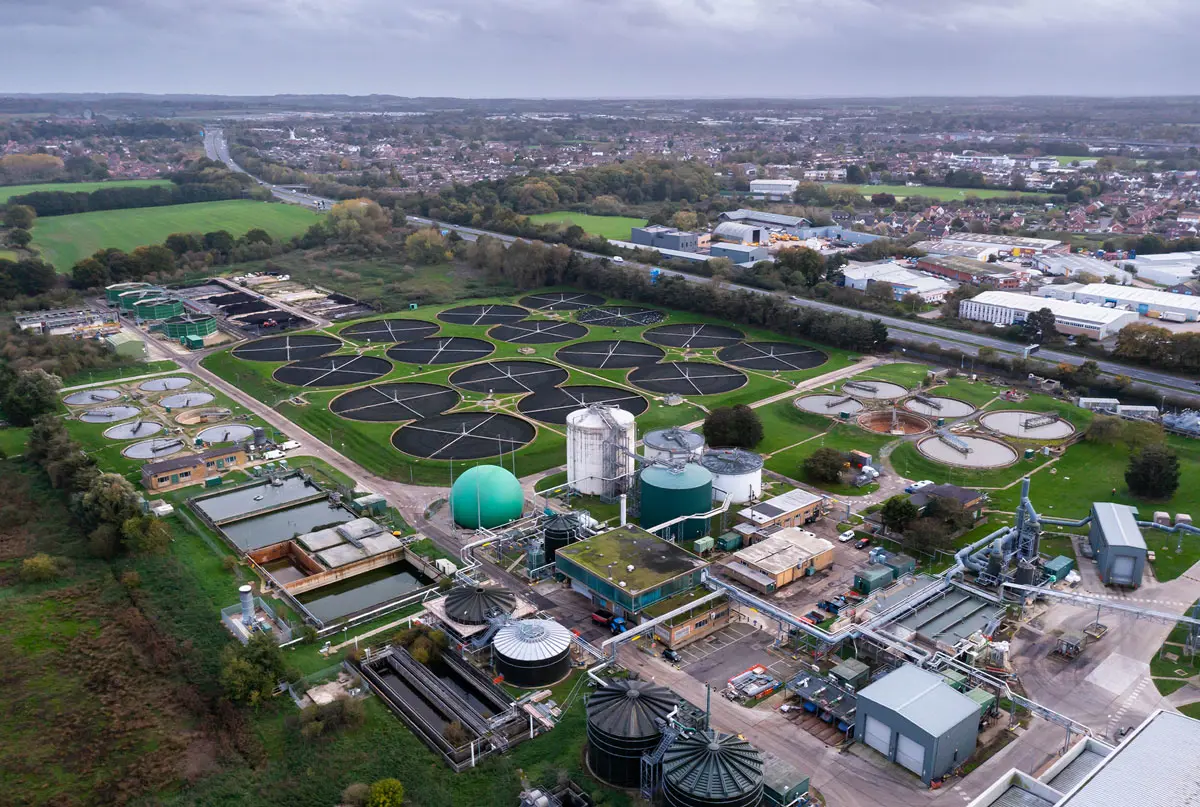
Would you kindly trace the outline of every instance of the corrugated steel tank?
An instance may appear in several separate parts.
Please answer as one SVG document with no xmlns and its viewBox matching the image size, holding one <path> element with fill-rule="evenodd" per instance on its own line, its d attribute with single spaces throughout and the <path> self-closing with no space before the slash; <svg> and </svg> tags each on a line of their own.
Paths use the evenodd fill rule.
<svg viewBox="0 0 1200 807">
<path fill-rule="evenodd" d="M 699 732 L 679 738 L 668 750 L 663 760 L 663 801 L 672 807 L 757 807 L 762 799 L 764 782 L 764 763 L 762 753 L 737 736 L 708 732 Z"/>
<path fill-rule="evenodd" d="M 713 477 L 710 471 L 697 464 L 691 463 L 680 468 L 655 466 L 644 469 L 641 474 L 640 526 L 648 529 L 678 517 L 707 512 L 712 509 Z M 673 525 L 666 530 L 669 536 L 678 540 L 692 540 L 704 536 L 708 530 L 708 520 L 691 519 Z"/>
<path fill-rule="evenodd" d="M 678 704 L 678 697 L 668 689 L 646 681 L 617 680 L 596 691 L 587 702 L 588 764 L 593 774 L 605 782 L 620 788 L 636 788 L 640 785 L 641 759 L 643 754 L 654 749 L 660 741 L 662 722 Z"/>
<path fill-rule="evenodd" d="M 574 635 L 554 620 L 526 619 L 506 625 L 497 632 L 493 642 L 493 664 L 497 672 L 511 685 L 524 688 L 535 688 L 548 686 L 565 678 L 571 671 L 570 650 Z"/>
</svg>

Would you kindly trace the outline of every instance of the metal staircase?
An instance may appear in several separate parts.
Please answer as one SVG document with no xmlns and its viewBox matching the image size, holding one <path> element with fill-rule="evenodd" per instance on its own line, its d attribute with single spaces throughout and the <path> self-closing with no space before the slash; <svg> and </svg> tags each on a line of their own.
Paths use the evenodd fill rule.
<svg viewBox="0 0 1200 807">
<path fill-rule="evenodd" d="M 642 799 L 649 802 L 660 787 L 662 776 L 661 763 L 666 752 L 678 737 L 681 732 L 679 728 L 670 723 L 663 727 L 661 738 L 658 746 L 650 752 L 644 753 L 641 759 L 641 783 L 640 794 Z"/>
</svg>

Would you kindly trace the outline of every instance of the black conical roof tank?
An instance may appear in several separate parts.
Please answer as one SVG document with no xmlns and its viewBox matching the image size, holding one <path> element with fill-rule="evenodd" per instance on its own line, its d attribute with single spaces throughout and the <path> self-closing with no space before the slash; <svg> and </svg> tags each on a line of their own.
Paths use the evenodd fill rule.
<svg viewBox="0 0 1200 807">
<path fill-rule="evenodd" d="M 761 753 L 747 742 L 734 735 L 726 735 L 708 731 L 681 736 L 667 751 L 662 762 L 664 798 L 667 804 L 677 807 L 756 807 L 762 798 L 764 778 L 763 772 L 764 764 Z"/>
<path fill-rule="evenodd" d="M 453 621 L 467 625 L 479 625 L 486 624 L 489 618 L 512 614 L 516 606 L 516 597 L 510 592 L 501 588 L 468 585 L 454 588 L 446 595 L 445 604 L 447 616 Z"/>
<path fill-rule="evenodd" d="M 641 782 L 641 756 L 655 749 L 660 742 L 662 729 L 667 717 L 679 703 L 678 697 L 670 690 L 646 681 L 617 680 L 597 690 L 587 702 L 588 767 L 602 781 L 621 788 L 637 788 Z"/>
</svg>

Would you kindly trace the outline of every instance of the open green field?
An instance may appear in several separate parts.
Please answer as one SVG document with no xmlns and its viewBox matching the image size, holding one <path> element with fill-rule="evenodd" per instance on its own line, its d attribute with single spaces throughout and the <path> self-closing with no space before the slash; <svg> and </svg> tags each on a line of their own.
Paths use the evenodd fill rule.
<svg viewBox="0 0 1200 807">
<path fill-rule="evenodd" d="M 165 186 L 174 184 L 167 180 L 145 179 L 147 180 L 119 180 L 95 182 L 60 183 L 46 183 L 6 186 L 0 187 L 0 205 L 6 202 L 13 197 L 38 192 L 57 192 L 86 193 L 105 188 Z"/>
<path fill-rule="evenodd" d="M 299 206 L 246 200 L 232 200 L 147 208 L 93 212 L 38 219 L 33 229 L 33 244 L 59 272 L 67 272 L 76 262 L 100 249 L 115 248 L 130 251 L 139 246 L 161 243 L 170 234 L 180 232 L 205 232 L 225 230 L 237 237 L 254 228 L 262 228 L 276 238 L 289 238 L 301 233 L 314 222 L 317 214 Z"/>
<path fill-rule="evenodd" d="M 0 249 L 0 260 L 17 261 L 21 259 L 21 256 L 16 252 L 12 250 L 6 250 Z"/>
<path fill-rule="evenodd" d="M 841 183 L 824 183 L 826 187 L 833 189 L 858 191 L 868 198 L 876 193 L 889 193 L 901 199 L 911 196 L 919 196 L 932 198 L 943 201 L 965 200 L 969 195 L 983 199 L 1005 197 L 1017 195 L 1029 198 L 1042 198 L 1046 194 L 1027 192 L 1020 192 L 1004 189 L 991 189 L 956 188 L 937 186 L 875 185 L 853 185 Z"/>
<path fill-rule="evenodd" d="M 162 360 L 151 362 L 140 362 L 129 366 L 85 371 L 63 379 L 64 387 L 116 380 L 157 373 L 168 372 L 178 369 L 178 365 L 173 360 Z"/>
<path fill-rule="evenodd" d="M 562 211 L 529 216 L 530 220 L 537 224 L 558 223 L 581 226 L 588 234 L 597 235 L 612 240 L 629 241 L 632 227 L 641 227 L 647 223 L 644 219 L 619 216 L 602 216 Z"/>
<path fill-rule="evenodd" d="M 1059 165 L 1064 167 L 1068 166 L 1073 162 L 1079 162 L 1099 159 L 1096 157 L 1087 157 L 1063 155 L 1054 155 L 1054 159 L 1058 161 Z"/>
</svg>

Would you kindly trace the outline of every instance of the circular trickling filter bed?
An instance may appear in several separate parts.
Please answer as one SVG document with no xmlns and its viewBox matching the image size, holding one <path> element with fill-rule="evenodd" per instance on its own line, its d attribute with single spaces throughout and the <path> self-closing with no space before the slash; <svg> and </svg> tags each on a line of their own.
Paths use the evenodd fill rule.
<svg viewBox="0 0 1200 807">
<path fill-rule="evenodd" d="M 842 392 L 860 399 L 881 400 L 892 400 L 908 395 L 908 389 L 899 384 L 889 382 L 864 379 L 845 382 L 842 387 Z"/>
<path fill-rule="evenodd" d="M 574 366 L 591 369 L 626 369 L 656 363 L 664 357 L 665 351 L 653 345 L 629 340 L 613 340 L 607 341 L 585 342 L 560 348 L 555 355 L 557 359 Z"/>
<path fill-rule="evenodd" d="M 418 383 L 392 383 L 367 386 L 349 391 L 330 401 L 330 411 L 339 416 L 352 420 L 375 422 L 405 421 L 430 417 L 451 409 L 461 401 L 459 393 L 448 387 L 434 384 Z"/>
<path fill-rule="evenodd" d="M 1005 410 L 983 414 L 979 419 L 982 426 L 1004 435 L 1028 440 L 1053 440 L 1067 438 L 1076 431 L 1071 423 L 1052 414 L 1015 410 Z"/>
<path fill-rule="evenodd" d="M 289 335 L 270 337 L 259 339 L 232 349 L 232 355 L 237 358 L 250 361 L 279 362 L 289 362 L 315 358 L 334 352 L 343 346 L 342 341 L 333 337 L 321 335 Z"/>
<path fill-rule="evenodd" d="M 838 416 L 844 413 L 852 415 L 861 411 L 865 407 L 861 402 L 849 396 L 840 394 L 817 394 L 802 397 L 796 400 L 795 405 L 802 410 L 828 416 Z"/>
<path fill-rule="evenodd" d="M 952 398 L 937 396 L 922 396 L 923 399 L 912 398 L 904 402 L 903 406 L 910 411 L 923 416 L 937 418 L 960 418 L 971 414 L 975 411 L 975 407 L 967 402 Z"/>
<path fill-rule="evenodd" d="M 211 393 L 202 391 L 178 393 L 163 397 L 157 403 L 161 406 L 170 409 L 175 409 L 206 405 L 215 400 L 215 396 Z"/>
<path fill-rule="evenodd" d="M 380 319 L 357 323 L 343 328 L 339 333 L 342 337 L 360 342 L 376 343 L 383 342 L 403 342 L 426 338 L 438 332 L 440 326 L 435 323 L 419 320 L 399 318 L 392 319 Z"/>
<path fill-rule="evenodd" d="M 161 423 L 143 420 L 137 420 L 132 422 L 119 424 L 111 427 L 104 432 L 104 437 L 113 440 L 127 440 L 150 437 L 162 431 L 164 427 Z"/>
<path fill-rule="evenodd" d="M 901 409 L 891 409 L 868 412 L 858 416 L 857 422 L 860 426 L 870 431 L 882 434 L 901 435 L 911 435 L 924 433 L 930 429 L 931 425 L 926 419 Z"/>
<path fill-rule="evenodd" d="M 644 336 L 647 340 L 665 346 L 682 349 L 706 349 L 727 347 L 741 341 L 745 336 L 743 332 L 735 328 L 706 324 L 674 324 L 657 327 L 646 332 Z"/>
<path fill-rule="evenodd" d="M 402 427 L 393 434 L 391 439 L 393 446 L 404 453 L 423 458 L 446 460 L 469 460 L 502 455 L 525 445 L 534 439 L 536 431 L 533 425 L 524 420 L 510 415 L 484 412 L 462 412 L 427 418 Z"/>
<path fill-rule="evenodd" d="M 398 344 L 388 349 L 386 354 L 389 358 L 402 363 L 421 365 L 440 365 L 462 363 L 479 360 L 487 357 L 495 350 L 495 346 L 486 340 L 464 337 L 434 337 Z"/>
<path fill-rule="evenodd" d="M 517 322 L 526 318 L 529 313 L 526 309 L 511 305 L 472 305 L 458 307 L 446 310 L 437 315 L 438 319 L 451 324 L 466 325 L 494 325 Z"/>
<path fill-rule="evenodd" d="M 342 387 L 372 381 L 385 375 L 393 369 L 391 363 L 381 358 L 369 356 L 343 356 L 326 357 L 291 363 L 279 368 L 273 374 L 273 378 L 282 383 L 295 386 L 316 388 L 321 387 Z"/>
<path fill-rule="evenodd" d="M 87 423 L 113 423 L 131 418 L 139 414 L 141 410 L 137 407 L 126 405 L 114 405 L 94 408 L 87 410 L 80 415 L 80 421 Z"/>
<path fill-rule="evenodd" d="M 629 373 L 629 381 L 638 387 L 654 392 L 688 395 L 708 395 L 726 393 L 739 388 L 747 383 L 746 375 L 735 369 L 720 365 L 697 362 L 670 362 L 640 367 Z"/>
<path fill-rule="evenodd" d="M 473 392 L 507 394 L 530 392 L 547 387 L 553 387 L 567 380 L 569 375 L 566 370 L 545 362 L 513 360 L 486 362 L 463 368 L 450 375 L 449 380 L 455 386 Z"/>
<path fill-rule="evenodd" d="M 623 306 L 599 306 L 582 312 L 575 317 L 577 321 L 591 326 L 616 328 L 623 327 L 643 327 L 660 322 L 666 317 L 665 313 L 658 310 L 639 307 Z"/>
<path fill-rule="evenodd" d="M 938 462 L 949 465 L 972 468 L 994 468 L 1009 465 L 1017 460 L 1017 452 L 1012 447 L 998 440 L 968 435 L 954 435 L 947 439 L 938 434 L 924 439 L 917 443 L 917 448 L 920 453 Z"/>
<path fill-rule="evenodd" d="M 790 371 L 805 370 L 820 366 L 828 360 L 828 356 L 819 350 L 782 342 L 746 342 L 722 348 L 717 355 L 721 361 L 741 368 L 765 371 Z"/>
<path fill-rule="evenodd" d="M 240 442 L 252 438 L 254 433 L 253 427 L 243 424 L 229 424 L 208 427 L 196 434 L 196 439 L 214 445 Z"/>
<path fill-rule="evenodd" d="M 496 340 L 517 344 L 549 344 L 569 341 L 581 338 L 587 334 L 588 330 L 585 326 L 574 323 L 545 320 L 523 320 L 515 323 L 496 326 L 488 331 L 488 336 Z"/>
<path fill-rule="evenodd" d="M 96 403 L 102 403 L 115 400 L 121 396 L 121 392 L 117 389 L 105 388 L 99 389 L 85 390 L 72 393 L 63 399 L 66 404 L 75 406 L 88 405 Z"/>
<path fill-rule="evenodd" d="M 191 383 L 191 379 L 186 377 L 166 377 L 152 379 L 145 381 L 139 385 L 138 389 L 143 392 L 158 392 L 182 389 L 186 387 Z"/>
<path fill-rule="evenodd" d="M 617 388 L 597 385 L 572 385 L 544 389 L 522 398 L 518 405 L 518 410 L 527 417 L 544 423 L 565 424 L 569 413 L 593 404 L 602 404 L 618 407 L 636 416 L 646 411 L 650 405 L 645 398 L 635 393 Z"/>
<path fill-rule="evenodd" d="M 219 421 L 231 417 L 233 411 L 224 407 L 214 407 L 205 409 L 188 409 L 175 416 L 175 421 L 181 425 L 194 425 Z"/>
<path fill-rule="evenodd" d="M 595 294 L 571 292 L 546 292 L 525 296 L 518 301 L 520 305 L 533 310 L 548 311 L 570 311 L 594 307 L 605 303 L 604 298 Z"/>
<path fill-rule="evenodd" d="M 183 451 L 186 447 L 183 438 L 157 438 L 135 443 L 122 450 L 123 456 L 133 459 L 156 459 L 166 457 Z"/>
</svg>

